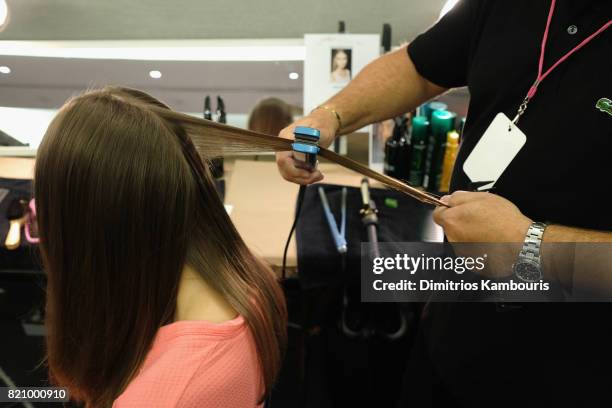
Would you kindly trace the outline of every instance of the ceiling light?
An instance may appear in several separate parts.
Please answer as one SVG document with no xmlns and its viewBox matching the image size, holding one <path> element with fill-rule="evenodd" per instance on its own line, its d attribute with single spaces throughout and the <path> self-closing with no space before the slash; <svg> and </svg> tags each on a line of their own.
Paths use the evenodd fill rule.
<svg viewBox="0 0 612 408">
<path fill-rule="evenodd" d="M 458 2 L 458 0 L 447 0 L 440 13 L 439 17 L 440 19 L 454 7 Z"/>
<path fill-rule="evenodd" d="M 8 7 L 6 1 L 7 0 L 0 0 L 0 28 L 2 28 L 5 24 L 8 18 Z"/>
<path fill-rule="evenodd" d="M 289 77 L 291 80 L 295 80 L 299 79 L 299 73 L 295 72 L 291 72 L 290 74 L 289 72 Z"/>
<path fill-rule="evenodd" d="M 11 73 L 11 69 L 7 66 L 0 66 L 0 73 L 3 74 L 9 74 Z"/>
<path fill-rule="evenodd" d="M 158 79 L 162 77 L 162 73 L 158 70 L 151 70 L 149 73 L 149 75 L 151 78 Z"/>
<path fill-rule="evenodd" d="M 36 57 L 124 60 L 171 61 L 303 61 L 305 57 L 304 39 L 217 39 L 215 40 L 109 40 L 83 41 L 0 41 L 0 55 L 13 56 Z"/>
</svg>

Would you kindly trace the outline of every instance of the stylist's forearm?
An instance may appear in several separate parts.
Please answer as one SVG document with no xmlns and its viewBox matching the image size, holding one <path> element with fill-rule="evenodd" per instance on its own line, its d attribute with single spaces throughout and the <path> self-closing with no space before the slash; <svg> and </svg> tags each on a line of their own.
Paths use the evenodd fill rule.
<svg viewBox="0 0 612 408">
<path fill-rule="evenodd" d="M 547 278 L 558 281 L 567 288 L 578 288 L 601 291 L 606 294 L 612 294 L 612 274 L 609 273 L 612 260 L 612 255 L 609 250 L 612 239 L 612 232 L 590 230 L 551 224 L 547 228 L 543 238 L 544 245 L 542 257 L 544 274 Z M 575 247 L 566 245 L 565 244 L 576 243 Z"/>
<path fill-rule="evenodd" d="M 612 232 L 590 230 L 564 226 L 558 225 L 549 225 L 546 230 L 543 241 L 547 243 L 612 243 Z"/>
<path fill-rule="evenodd" d="M 328 147 L 338 135 L 350 133 L 367 125 L 411 111 L 420 104 L 445 91 L 445 89 L 435 85 L 420 76 L 404 48 L 378 58 L 368 65 L 339 93 L 323 104 L 327 109 L 317 109 L 282 130 L 278 136 L 290 139 L 294 139 L 294 127 L 299 126 L 313 127 L 320 131 L 319 146 Z M 319 169 L 304 169 L 296 165 L 292 152 L 276 152 L 276 159 L 280 174 L 286 180 L 303 185 L 307 185 L 323 180 L 323 175 Z"/>
<path fill-rule="evenodd" d="M 424 102 L 447 90 L 428 81 L 419 74 L 409 57 L 404 46 L 402 48 L 382 56 L 366 66 L 344 89 L 322 105 L 331 107 L 339 113 L 342 121 L 342 127 L 337 134 L 345 134 L 361 128 L 366 125 L 396 116 L 412 110 Z"/>
</svg>

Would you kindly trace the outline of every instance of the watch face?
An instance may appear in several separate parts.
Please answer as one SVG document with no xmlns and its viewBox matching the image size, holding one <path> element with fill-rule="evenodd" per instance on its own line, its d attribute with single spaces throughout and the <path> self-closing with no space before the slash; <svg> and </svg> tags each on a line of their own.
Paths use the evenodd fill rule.
<svg viewBox="0 0 612 408">
<path fill-rule="evenodd" d="M 536 262 L 523 260 L 514 265 L 514 271 L 516 276 L 523 281 L 528 282 L 539 282 L 542 278 L 542 274 L 539 266 Z"/>
</svg>

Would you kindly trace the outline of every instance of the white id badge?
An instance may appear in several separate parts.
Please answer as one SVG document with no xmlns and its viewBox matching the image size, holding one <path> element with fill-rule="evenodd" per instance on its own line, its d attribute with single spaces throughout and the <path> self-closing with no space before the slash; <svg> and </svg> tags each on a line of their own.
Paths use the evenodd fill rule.
<svg viewBox="0 0 612 408">
<path fill-rule="evenodd" d="M 470 179 L 472 183 L 481 184 L 477 190 L 486 190 L 491 189 L 525 144 L 526 142 L 526 136 L 505 114 L 499 113 L 492 122 L 466 160 L 463 165 L 463 170 Z"/>
</svg>

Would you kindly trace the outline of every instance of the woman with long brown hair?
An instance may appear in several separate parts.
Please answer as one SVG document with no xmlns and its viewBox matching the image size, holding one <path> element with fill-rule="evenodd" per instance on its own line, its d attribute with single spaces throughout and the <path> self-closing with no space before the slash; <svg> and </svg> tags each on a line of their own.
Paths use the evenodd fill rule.
<svg viewBox="0 0 612 408">
<path fill-rule="evenodd" d="M 175 112 L 142 91 L 109 87 L 79 95 L 66 103 L 50 125 L 38 151 L 34 183 L 42 256 L 48 278 L 46 317 L 48 366 L 53 383 L 67 387 L 73 397 L 91 407 L 177 406 L 186 407 L 254 407 L 261 403 L 269 392 L 280 366 L 285 338 L 286 311 L 282 292 L 271 270 L 249 251 L 224 210 L 208 169 L 196 151 L 188 133 L 198 132 L 198 119 Z"/>
<path fill-rule="evenodd" d="M 254 131 L 275 136 L 279 134 L 281 130 L 290 125 L 293 121 L 293 114 L 291 106 L 279 98 L 270 97 L 262 100 L 257 103 L 251 112 L 249 116 L 247 128 Z"/>
<path fill-rule="evenodd" d="M 332 51 L 332 65 L 330 78 L 331 82 L 342 83 L 349 82 L 351 78 L 350 55 L 350 50 L 337 49 Z"/>
</svg>

